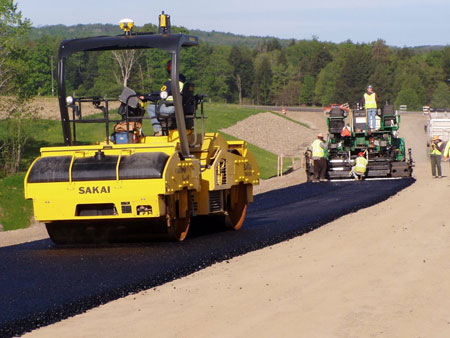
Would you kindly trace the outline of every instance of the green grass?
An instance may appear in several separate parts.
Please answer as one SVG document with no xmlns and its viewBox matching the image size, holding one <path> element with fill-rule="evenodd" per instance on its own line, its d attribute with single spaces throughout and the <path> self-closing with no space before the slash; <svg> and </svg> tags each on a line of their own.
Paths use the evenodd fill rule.
<svg viewBox="0 0 450 338">
<path fill-rule="evenodd" d="M 208 117 L 205 121 L 205 129 L 208 131 L 217 131 L 231 126 L 235 124 L 239 121 L 243 120 L 251 116 L 266 111 L 261 109 L 248 108 L 242 107 L 238 105 L 230 104 L 225 105 L 223 104 L 205 104 L 205 115 Z"/>
<path fill-rule="evenodd" d="M 258 147 L 254 145 L 249 143 L 248 146 L 250 150 L 255 157 L 257 161 L 260 168 L 260 178 L 265 179 L 275 176 L 277 173 L 277 166 L 278 156 L 275 154 Z M 237 140 L 237 138 L 231 135 L 221 132 L 219 133 L 227 140 Z"/>
<path fill-rule="evenodd" d="M 239 121 L 243 120 L 251 116 L 266 111 L 253 108 L 247 108 L 237 105 L 227 104 L 229 105 L 219 104 L 205 104 L 205 115 L 208 117 L 205 121 L 205 130 L 211 132 L 220 132 L 226 140 L 236 140 L 237 138 L 219 131 L 221 129 L 227 128 L 235 124 Z M 248 147 L 255 157 L 259 165 L 262 180 L 275 176 L 277 173 L 277 166 L 278 156 L 275 154 L 258 147 L 250 143 L 249 142 Z"/>
<path fill-rule="evenodd" d="M 32 213 L 32 201 L 26 201 L 23 196 L 23 179 L 26 171 L 32 162 L 39 154 L 41 147 L 63 146 L 61 122 L 53 120 L 39 120 L 33 123 L 32 134 L 24 153 L 20 168 L 21 173 L 0 180 L 0 222 L 6 230 L 28 227 Z M 237 105 L 213 104 L 205 104 L 205 115 L 209 118 L 205 119 L 205 131 L 210 132 L 219 132 L 219 130 L 233 125 L 239 121 L 264 111 L 252 108 L 244 108 Z M 250 143 L 249 148 L 256 158 L 260 168 L 262 180 L 277 175 L 277 155 L 260 148 Z M 84 144 L 90 144 L 103 141 L 105 137 L 105 131 L 104 124 L 77 124 L 77 139 Z M 144 120 L 144 132 L 152 135 L 152 128 L 149 120 Z M 228 140 L 236 140 L 230 135 L 220 133 Z M 5 121 L 0 121 L 0 140 L 3 135 L 1 125 Z M 111 119 L 119 119 L 117 114 L 112 114 Z M 101 114 L 88 117 L 90 118 L 100 118 Z M 112 131 L 113 124 L 110 124 L 110 131 Z"/>
<path fill-rule="evenodd" d="M 11 230 L 28 227 L 30 223 L 30 219 L 32 215 L 32 202 L 24 199 L 24 195 L 23 182 L 25 173 L 20 173 L 0 180 L 0 222 L 3 226 L 4 230 Z"/>
</svg>

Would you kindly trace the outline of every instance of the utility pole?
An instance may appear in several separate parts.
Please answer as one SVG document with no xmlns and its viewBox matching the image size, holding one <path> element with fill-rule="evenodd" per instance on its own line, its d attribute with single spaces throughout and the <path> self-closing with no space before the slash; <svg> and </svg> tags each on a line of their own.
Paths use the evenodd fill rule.
<svg viewBox="0 0 450 338">
<path fill-rule="evenodd" d="M 53 58 L 53 54 L 51 57 L 51 84 L 52 96 L 54 96 L 54 73 Z"/>
</svg>

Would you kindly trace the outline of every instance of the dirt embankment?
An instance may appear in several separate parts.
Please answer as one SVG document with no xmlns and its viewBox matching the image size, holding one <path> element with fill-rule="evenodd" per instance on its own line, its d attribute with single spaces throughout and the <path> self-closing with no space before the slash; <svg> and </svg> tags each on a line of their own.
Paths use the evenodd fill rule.
<svg viewBox="0 0 450 338">
<path fill-rule="evenodd" d="M 249 118 L 239 122 L 235 125 L 221 131 L 247 141 L 269 151 L 279 155 L 288 156 L 285 160 L 290 164 L 292 160 L 290 156 L 296 157 L 294 164 L 295 170 L 289 174 L 282 177 L 276 177 L 261 181 L 260 185 L 256 186 L 254 190 L 256 194 L 305 182 L 306 180 L 306 175 L 302 167 L 302 162 L 303 155 L 306 149 L 314 140 L 319 132 L 326 134 L 327 130 L 326 119 L 322 112 L 289 112 L 285 115 L 288 119 L 278 113 L 275 114 L 267 112 L 254 115 Z M 307 127 L 289 120 L 290 119 L 308 125 Z"/>
<path fill-rule="evenodd" d="M 311 143 L 314 139 L 317 133 L 317 129 L 308 128 L 285 118 L 279 114 L 271 113 L 267 112 L 254 115 L 228 128 L 220 130 L 226 133 L 247 141 L 263 149 L 279 155 L 283 154 L 286 155 L 300 156 Z M 323 119 L 322 113 L 316 113 L 318 118 Z M 300 120 L 300 116 L 297 115 L 297 120 Z M 305 120 L 300 122 L 308 124 Z"/>
</svg>

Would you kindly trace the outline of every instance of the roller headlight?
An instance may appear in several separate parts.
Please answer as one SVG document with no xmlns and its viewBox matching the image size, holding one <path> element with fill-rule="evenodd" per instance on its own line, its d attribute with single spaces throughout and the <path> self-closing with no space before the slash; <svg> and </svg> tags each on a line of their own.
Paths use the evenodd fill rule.
<svg viewBox="0 0 450 338">
<path fill-rule="evenodd" d="M 166 91 L 161 91 L 160 95 L 161 99 L 165 100 L 165 98 L 166 100 L 168 96 L 168 92 Z"/>
<path fill-rule="evenodd" d="M 67 95 L 66 100 L 67 105 L 72 105 L 74 102 L 74 98 L 72 96 L 68 96 Z"/>
</svg>

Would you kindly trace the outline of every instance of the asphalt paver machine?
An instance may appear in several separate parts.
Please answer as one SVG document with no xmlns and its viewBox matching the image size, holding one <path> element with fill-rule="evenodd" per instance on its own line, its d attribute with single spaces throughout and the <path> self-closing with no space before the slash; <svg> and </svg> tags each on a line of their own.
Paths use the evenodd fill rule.
<svg viewBox="0 0 450 338">
<path fill-rule="evenodd" d="M 328 162 L 328 178 L 332 180 L 349 179 L 352 167 L 359 152 L 368 152 L 369 161 L 366 174 L 366 178 L 378 178 L 376 179 L 409 177 L 412 175 L 413 163 L 411 156 L 411 149 L 406 149 L 404 139 L 398 136 L 398 131 L 400 124 L 400 117 L 391 105 L 386 105 L 383 110 L 377 111 L 377 127 L 373 130 L 369 130 L 367 122 L 367 115 L 365 110 L 351 109 L 346 105 L 339 105 L 335 104 L 327 109 L 327 115 L 328 134 L 326 155 Z M 306 151 L 305 156 L 306 170 L 308 181 L 312 181 L 314 169 L 311 151 Z"/>
</svg>

